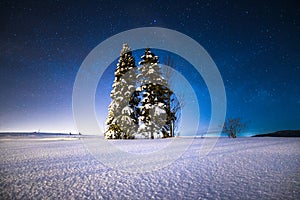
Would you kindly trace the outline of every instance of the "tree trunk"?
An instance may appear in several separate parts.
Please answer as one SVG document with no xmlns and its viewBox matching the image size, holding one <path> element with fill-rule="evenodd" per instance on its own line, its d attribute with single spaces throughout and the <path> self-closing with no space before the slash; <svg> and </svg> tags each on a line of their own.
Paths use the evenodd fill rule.
<svg viewBox="0 0 300 200">
<path fill-rule="evenodd" d="M 173 137 L 174 137 L 174 133 L 172 120 L 168 123 L 170 123 L 170 136 Z"/>
<path fill-rule="evenodd" d="M 154 139 L 153 128 L 152 123 L 151 126 L 151 139 Z"/>
</svg>

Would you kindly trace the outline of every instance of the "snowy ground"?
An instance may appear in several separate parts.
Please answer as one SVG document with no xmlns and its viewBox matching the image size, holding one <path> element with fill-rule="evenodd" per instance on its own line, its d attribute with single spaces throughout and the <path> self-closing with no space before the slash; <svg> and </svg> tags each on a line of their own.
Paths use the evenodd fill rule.
<svg viewBox="0 0 300 200">
<path fill-rule="evenodd" d="M 234 139 L 220 138 L 207 156 L 201 156 L 201 148 L 206 149 L 204 139 L 178 139 L 178 145 L 190 142 L 192 143 L 182 156 L 165 167 L 161 166 L 152 171 L 135 173 L 108 167 L 100 157 L 94 156 L 90 153 L 82 139 L 66 137 L 52 138 L 18 138 L 14 137 L 8 138 L 4 137 L 0 138 L 0 147 L 1 151 L 0 158 L 0 199 L 116 199 L 300 199 L 300 138 L 240 138 Z M 164 148 L 160 143 L 170 143 L 170 140 L 155 140 L 150 142 L 143 140 L 121 141 L 121 150 L 127 145 L 131 149 L 159 145 Z M 159 166 L 161 160 L 151 158 L 147 165 Z M 119 161 L 112 155 L 111 160 Z M 147 154 L 140 153 L 147 158 Z M 100 150 L 99 154 L 104 153 Z"/>
</svg>

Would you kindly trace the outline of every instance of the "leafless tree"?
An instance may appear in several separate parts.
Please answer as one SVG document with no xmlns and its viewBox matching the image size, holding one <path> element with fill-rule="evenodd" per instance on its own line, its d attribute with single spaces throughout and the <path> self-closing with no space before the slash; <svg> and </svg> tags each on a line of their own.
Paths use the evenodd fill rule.
<svg viewBox="0 0 300 200">
<path fill-rule="evenodd" d="M 223 128 L 223 132 L 227 134 L 229 138 L 232 137 L 232 138 L 236 138 L 239 133 L 246 128 L 246 123 L 242 122 L 241 119 L 242 118 L 229 118 L 224 124 Z"/>
<path fill-rule="evenodd" d="M 169 102 L 171 102 L 171 105 L 170 105 L 173 116 L 171 118 L 170 117 L 168 122 L 170 133 L 170 137 L 174 137 L 175 135 L 175 130 L 178 126 L 180 121 L 181 115 L 181 111 L 184 106 L 184 96 L 181 94 L 175 94 L 176 100 L 173 93 L 169 93 Z M 169 54 L 163 64 L 169 67 L 166 67 L 162 68 L 162 72 L 164 75 L 164 76 L 168 83 L 169 87 L 173 85 L 174 83 L 172 77 L 173 79 L 174 74 L 174 70 L 171 69 L 174 67 L 174 61 Z"/>
</svg>

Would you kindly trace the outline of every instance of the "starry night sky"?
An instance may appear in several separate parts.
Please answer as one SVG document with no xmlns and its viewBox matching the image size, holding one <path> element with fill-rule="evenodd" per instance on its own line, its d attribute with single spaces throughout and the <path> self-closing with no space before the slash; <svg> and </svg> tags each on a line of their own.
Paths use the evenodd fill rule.
<svg viewBox="0 0 300 200">
<path fill-rule="evenodd" d="M 73 120 L 72 111 L 72 91 L 77 72 L 82 62 L 92 49 L 106 39 L 120 32 L 139 27 L 163 27 L 182 32 L 195 40 L 205 48 L 216 64 L 222 76 L 225 85 L 227 97 L 227 117 L 241 117 L 245 121 L 249 121 L 247 133 L 260 133 L 285 129 L 300 129 L 300 7 L 298 1 L 172 1 L 87 1 L 39 1 L 35 2 L 5 1 L 0 2 L 1 27 L 0 60 L 1 77 L 0 82 L 0 131 L 44 131 L 67 132 L 76 130 Z M 97 114 L 106 117 L 107 113 L 101 113 Z M 108 94 L 111 88 L 106 86 Z M 196 91 L 203 94 L 207 94 L 202 91 Z M 114 80 L 108 76 L 107 80 Z"/>
</svg>

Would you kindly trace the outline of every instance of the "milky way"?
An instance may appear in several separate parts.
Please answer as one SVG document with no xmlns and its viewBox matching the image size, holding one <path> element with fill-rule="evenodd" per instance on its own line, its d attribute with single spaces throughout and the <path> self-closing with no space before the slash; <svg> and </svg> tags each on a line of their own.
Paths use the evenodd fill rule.
<svg viewBox="0 0 300 200">
<path fill-rule="evenodd" d="M 0 86 L 1 95 L 0 102 L 0 131 L 34 131 L 40 129 L 44 131 L 76 131 L 72 116 L 72 90 L 76 74 L 83 60 L 93 48 L 106 39 L 120 32 L 134 28 L 152 26 L 163 27 L 179 31 L 194 39 L 205 48 L 217 65 L 224 81 L 227 97 L 227 117 L 240 117 L 249 122 L 248 129 L 249 133 L 273 131 L 283 129 L 300 129 L 300 29 L 300 7 L 296 1 L 239 1 L 206 1 L 152 1 L 148 2 L 126 1 L 65 2 L 61 1 L 22 2 L 0 1 L 1 24 L 0 67 L 1 71 Z M 192 76 L 194 71 L 190 70 L 190 74 L 185 71 L 185 76 Z M 106 89 L 109 94 L 111 83 L 107 83 Z M 197 92 L 206 95 L 206 91 L 201 91 L 202 85 Z M 204 109 L 209 117 L 209 109 Z M 104 116 L 108 113 L 98 113 Z M 112 80 L 110 76 L 106 80 Z"/>
</svg>

